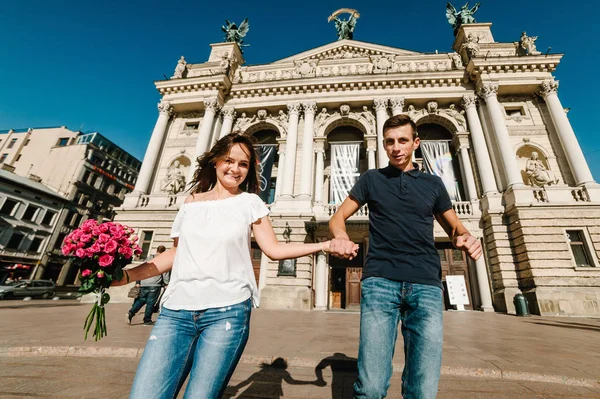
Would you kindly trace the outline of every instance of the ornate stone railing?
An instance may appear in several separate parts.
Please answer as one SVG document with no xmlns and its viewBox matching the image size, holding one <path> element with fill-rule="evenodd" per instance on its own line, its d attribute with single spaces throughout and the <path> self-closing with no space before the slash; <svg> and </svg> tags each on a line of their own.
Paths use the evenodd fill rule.
<svg viewBox="0 0 600 399">
<path fill-rule="evenodd" d="M 452 204 L 454 210 L 459 217 L 469 217 L 476 216 L 477 210 L 478 210 L 477 203 L 473 203 L 469 201 L 457 201 Z M 337 210 L 340 204 L 327 204 L 323 206 L 324 216 L 331 217 Z M 364 205 L 350 218 L 368 218 L 369 212 L 368 206 Z"/>
<path fill-rule="evenodd" d="M 457 201 L 452 203 L 453 209 L 458 216 L 473 216 L 474 214 L 474 207 L 472 203 L 468 201 Z"/>
<path fill-rule="evenodd" d="M 576 202 L 589 202 L 591 201 L 588 193 L 585 187 L 581 188 L 578 188 L 571 190 L 571 193 Z"/>
<path fill-rule="evenodd" d="M 325 213 L 326 216 L 331 217 L 337 210 L 340 204 L 327 204 L 323 206 Z M 367 218 L 369 213 L 367 205 L 363 205 L 351 218 Z"/>
</svg>

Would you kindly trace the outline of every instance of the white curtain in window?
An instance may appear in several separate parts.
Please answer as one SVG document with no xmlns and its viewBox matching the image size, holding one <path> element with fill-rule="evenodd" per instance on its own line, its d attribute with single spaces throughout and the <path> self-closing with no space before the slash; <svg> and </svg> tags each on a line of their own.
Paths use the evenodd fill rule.
<svg viewBox="0 0 600 399">
<path fill-rule="evenodd" d="M 458 183 L 454 171 L 452 161 L 452 156 L 450 150 L 450 143 L 447 141 L 421 141 L 420 145 L 423 156 L 423 166 L 426 172 L 440 177 L 442 180 L 452 201 L 461 201 L 460 193 L 458 187 Z"/>
<path fill-rule="evenodd" d="M 331 169 L 330 192 L 330 203 L 335 204 L 340 204 L 347 196 L 351 189 L 358 179 L 360 175 L 359 170 L 359 161 L 360 143 L 353 143 L 337 144 L 331 143 Z"/>
</svg>

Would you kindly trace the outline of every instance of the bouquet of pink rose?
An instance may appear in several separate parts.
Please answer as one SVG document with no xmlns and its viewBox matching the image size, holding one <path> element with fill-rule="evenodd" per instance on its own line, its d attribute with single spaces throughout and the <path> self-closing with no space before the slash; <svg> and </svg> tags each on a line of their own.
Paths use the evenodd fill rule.
<svg viewBox="0 0 600 399">
<path fill-rule="evenodd" d="M 82 294 L 94 293 L 96 297 L 94 304 L 84 323 L 85 340 L 94 321 L 95 321 L 94 337 L 96 341 L 100 339 L 107 334 L 104 306 L 110 301 L 110 295 L 104 291 L 111 285 L 112 280 L 121 280 L 124 274 L 123 267 L 131 263 L 134 255 L 139 255 L 142 251 L 137 242 L 138 238 L 134 235 L 134 230 L 118 223 L 108 222 L 99 224 L 95 219 L 89 219 L 84 222 L 81 227 L 75 230 L 64 239 L 62 250 L 63 255 L 74 257 L 74 263 L 80 270 L 79 278 L 82 284 L 78 291 Z"/>
</svg>

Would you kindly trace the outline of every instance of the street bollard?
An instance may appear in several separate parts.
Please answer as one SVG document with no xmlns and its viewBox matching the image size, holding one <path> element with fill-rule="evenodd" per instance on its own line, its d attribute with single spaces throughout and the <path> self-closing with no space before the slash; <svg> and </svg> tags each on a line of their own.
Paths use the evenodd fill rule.
<svg viewBox="0 0 600 399">
<path fill-rule="evenodd" d="M 514 300 L 513 300 L 515 307 L 517 317 L 518 316 L 530 316 L 530 315 L 528 307 L 528 302 L 524 295 L 521 293 L 519 293 L 514 296 Z"/>
</svg>

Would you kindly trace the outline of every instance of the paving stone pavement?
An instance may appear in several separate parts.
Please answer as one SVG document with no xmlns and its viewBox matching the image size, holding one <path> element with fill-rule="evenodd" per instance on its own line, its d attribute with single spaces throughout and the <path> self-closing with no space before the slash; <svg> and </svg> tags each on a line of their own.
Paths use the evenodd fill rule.
<svg viewBox="0 0 600 399">
<path fill-rule="evenodd" d="M 439 398 L 553 398 L 557 397 L 600 398 L 600 319 L 535 317 L 523 318 L 501 314 L 474 312 L 445 312 L 444 317 L 444 353 Z M 136 316 L 132 325 L 125 323 L 126 304 L 109 304 L 107 308 L 108 336 L 99 342 L 83 340 L 82 324 L 91 306 L 74 301 L 0 301 L 0 397 L 61 397 L 70 398 L 105 397 L 126 398 L 138 360 L 152 328 L 141 325 L 141 315 Z M 351 393 L 358 343 L 359 314 L 352 313 L 278 311 L 260 309 L 253 311 L 250 339 L 241 362 L 231 382 L 230 398 L 345 398 Z M 402 368 L 402 339 L 396 346 L 395 371 L 389 397 L 400 397 L 400 372 Z M 278 356 L 287 360 L 288 370 L 261 367 L 261 363 L 269 363 Z M 315 366 L 327 364 L 323 376 L 329 385 L 321 387 L 315 385 Z M 309 383 L 294 384 L 295 380 Z"/>
</svg>

